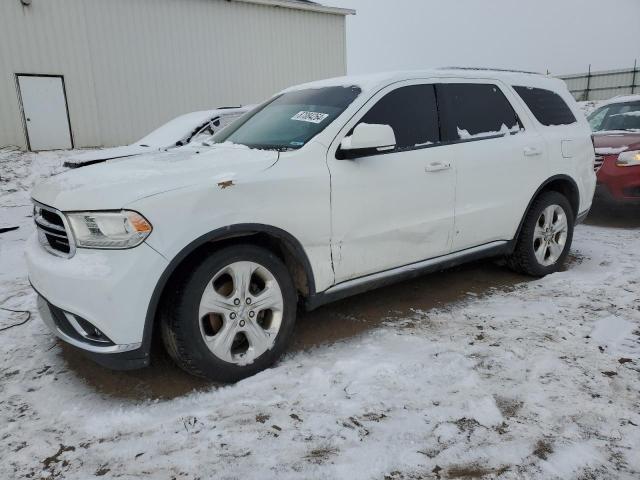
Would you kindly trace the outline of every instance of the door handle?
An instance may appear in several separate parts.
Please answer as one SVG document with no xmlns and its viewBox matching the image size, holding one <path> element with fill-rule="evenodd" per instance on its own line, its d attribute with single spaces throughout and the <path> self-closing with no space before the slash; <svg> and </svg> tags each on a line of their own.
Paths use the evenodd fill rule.
<svg viewBox="0 0 640 480">
<path fill-rule="evenodd" d="M 449 169 L 451 168 L 451 164 L 450 163 L 440 162 L 433 162 L 428 164 L 425 168 L 425 172 L 435 172 Z"/>
<path fill-rule="evenodd" d="M 543 154 L 541 149 L 537 147 L 528 146 L 523 149 L 524 156 L 535 156 Z"/>
</svg>

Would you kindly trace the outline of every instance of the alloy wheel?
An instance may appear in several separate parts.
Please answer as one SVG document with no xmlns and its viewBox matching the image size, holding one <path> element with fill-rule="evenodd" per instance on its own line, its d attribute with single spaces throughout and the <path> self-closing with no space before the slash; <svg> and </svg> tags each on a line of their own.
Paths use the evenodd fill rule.
<svg viewBox="0 0 640 480">
<path fill-rule="evenodd" d="M 540 265 L 547 266 L 553 265 L 558 261 L 564 250 L 568 235 L 568 223 L 566 214 L 563 208 L 558 205 L 550 205 L 543 210 L 538 219 L 534 230 L 533 241 L 533 247 L 536 259 Z"/>
<path fill-rule="evenodd" d="M 200 331 L 205 342 L 210 351 L 221 360 L 239 365 L 247 365 L 273 347 L 282 323 L 284 302 L 280 286 L 272 273 L 260 264 L 247 261 L 240 261 L 228 265 L 215 274 L 207 284 L 201 298 L 198 314 Z"/>
</svg>

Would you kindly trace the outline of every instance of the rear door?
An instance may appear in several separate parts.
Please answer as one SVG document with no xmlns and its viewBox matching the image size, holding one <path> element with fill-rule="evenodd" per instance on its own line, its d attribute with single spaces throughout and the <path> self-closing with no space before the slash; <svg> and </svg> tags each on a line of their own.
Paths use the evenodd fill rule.
<svg viewBox="0 0 640 480">
<path fill-rule="evenodd" d="M 571 177 L 576 181 L 580 195 L 580 204 L 575 214 L 581 213 L 590 207 L 595 187 L 595 178 L 594 167 L 595 155 L 591 138 L 592 133 L 589 125 L 582 113 L 577 110 L 575 102 L 563 83 L 558 87 L 556 92 L 548 89 L 514 85 L 514 90 L 531 112 L 544 135 L 548 151 L 550 170 L 550 175 L 566 175 Z M 611 125 L 606 128 L 619 128 L 623 125 Z M 573 112 L 568 105 L 573 105 Z"/>
<path fill-rule="evenodd" d="M 444 162 L 439 145 L 440 137 L 434 85 L 414 81 L 395 84 L 377 93 L 343 129 L 333 143 L 328 153 L 328 164 L 331 176 L 332 252 L 336 283 L 446 254 L 450 251 L 454 212 L 455 174 L 452 165 Z M 350 134 L 359 123 L 391 125 L 395 133 L 397 144 L 395 149 L 350 160 L 336 158 L 336 151 L 341 140 Z"/>
<path fill-rule="evenodd" d="M 455 225 L 452 251 L 457 251 L 497 241 L 512 239 L 533 194 L 547 177 L 548 168 L 545 142 L 526 114 L 519 114 L 513 93 L 497 81 L 456 79 L 437 84 L 438 103 L 440 109 L 443 141 L 448 145 L 444 147 L 449 157 L 446 162 L 455 165 L 457 180 L 455 207 Z"/>
</svg>

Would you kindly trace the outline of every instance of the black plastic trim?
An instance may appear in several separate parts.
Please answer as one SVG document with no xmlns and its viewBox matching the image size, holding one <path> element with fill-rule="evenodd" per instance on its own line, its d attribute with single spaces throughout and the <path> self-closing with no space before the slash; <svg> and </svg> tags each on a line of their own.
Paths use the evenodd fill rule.
<svg viewBox="0 0 640 480">
<path fill-rule="evenodd" d="M 171 260 L 158 280 L 149 303 L 145 320 L 142 344 L 142 349 L 150 350 L 155 320 L 162 294 L 171 276 L 185 259 L 198 248 L 211 242 L 233 238 L 256 235 L 262 233 L 278 238 L 293 249 L 295 255 L 302 265 L 305 271 L 310 296 L 315 295 L 315 282 L 312 268 L 308 258 L 300 242 L 286 231 L 269 225 L 253 224 L 238 224 L 214 230 L 198 238 L 187 245 Z"/>
<path fill-rule="evenodd" d="M 590 211 L 590 208 L 582 212 L 577 215 L 575 223 L 576 225 L 581 224 L 585 221 Z"/>
<path fill-rule="evenodd" d="M 579 189 L 576 183 L 570 176 L 562 174 L 558 174 L 548 178 L 545 182 L 544 181 L 532 196 L 525 210 L 515 235 L 514 239 L 510 242 L 513 250 L 518 239 L 522 228 L 523 228 L 524 222 L 533 202 L 537 197 L 543 189 L 551 183 L 557 180 L 564 180 L 569 181 L 579 196 Z M 577 220 L 578 212 L 574 212 L 575 217 L 574 221 Z M 568 199 L 569 201 L 572 199 Z"/>
<path fill-rule="evenodd" d="M 428 265 L 409 270 L 402 270 L 401 272 L 360 284 L 334 292 L 321 292 L 307 297 L 305 305 L 308 311 L 313 310 L 323 305 L 346 298 L 350 296 L 362 293 L 401 281 L 410 279 L 430 273 L 447 269 L 465 263 L 477 260 L 506 255 L 510 253 L 512 248 L 510 242 L 480 251 L 476 251 L 464 254 L 464 250 L 459 252 L 463 254 L 453 258 L 447 259 Z"/>
<path fill-rule="evenodd" d="M 86 357 L 103 367 L 113 370 L 121 371 L 134 370 L 140 369 L 146 367 L 150 364 L 150 356 L 149 349 L 143 346 L 135 350 L 117 353 L 105 354 L 96 353 L 79 349 Z"/>
</svg>

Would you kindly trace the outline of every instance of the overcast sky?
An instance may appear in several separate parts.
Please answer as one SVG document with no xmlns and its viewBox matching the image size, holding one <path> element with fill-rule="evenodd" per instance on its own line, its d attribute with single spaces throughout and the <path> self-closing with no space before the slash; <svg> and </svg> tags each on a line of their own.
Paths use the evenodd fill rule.
<svg viewBox="0 0 640 480">
<path fill-rule="evenodd" d="M 348 73 L 355 74 L 386 70 L 413 69 L 443 66 L 480 66 L 521 69 L 560 74 L 585 72 L 591 63 L 594 70 L 632 67 L 635 58 L 640 65 L 640 0 L 318 0 L 322 4 L 357 9 L 357 16 L 347 18 Z"/>
</svg>

